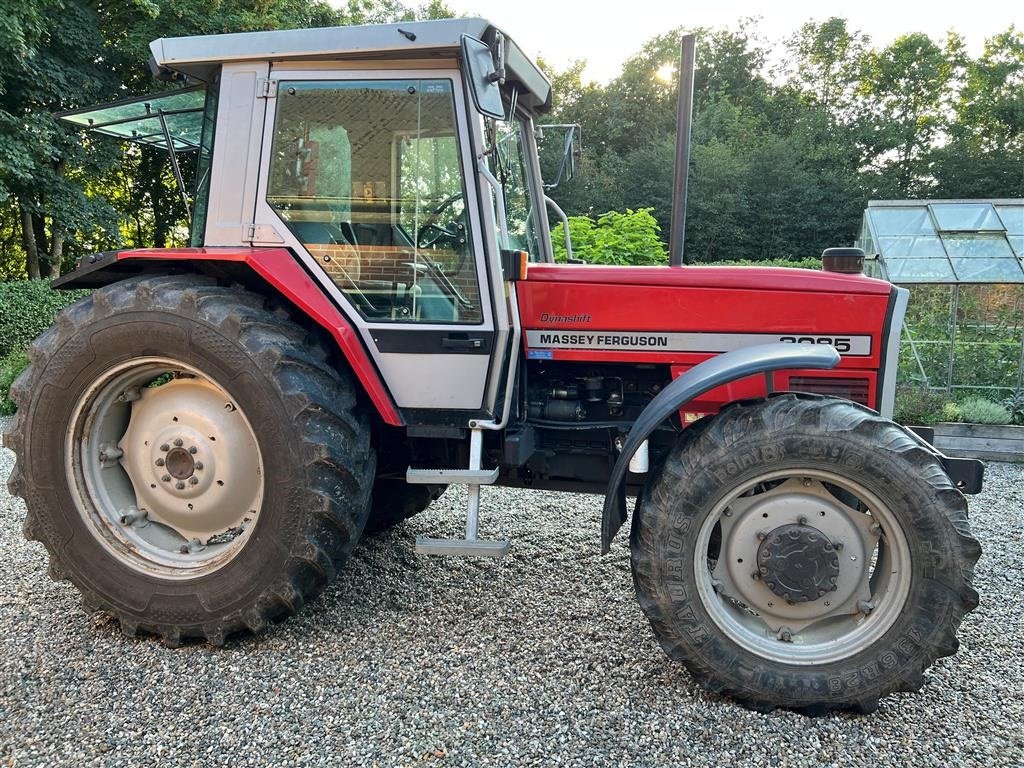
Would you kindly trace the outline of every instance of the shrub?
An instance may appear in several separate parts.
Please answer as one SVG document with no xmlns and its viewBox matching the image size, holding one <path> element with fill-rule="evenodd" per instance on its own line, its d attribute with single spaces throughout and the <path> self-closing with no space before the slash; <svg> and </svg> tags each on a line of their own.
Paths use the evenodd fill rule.
<svg viewBox="0 0 1024 768">
<path fill-rule="evenodd" d="M 1019 425 L 1024 425 L 1024 393 L 1002 400 L 1002 405 L 1006 408 L 1010 415 L 1012 424 Z"/>
<path fill-rule="evenodd" d="M 28 366 L 28 358 L 24 351 L 17 350 L 0 359 L 0 416 L 12 415 L 15 411 L 15 407 L 9 396 L 9 390 L 14 381 L 24 368 Z"/>
<path fill-rule="evenodd" d="M 0 357 L 5 357 L 11 353 L 25 350 L 32 341 L 53 323 L 55 314 L 87 293 L 83 291 L 54 291 L 46 280 L 24 280 L 0 283 Z"/>
<path fill-rule="evenodd" d="M 569 217 L 568 222 L 574 257 L 589 263 L 619 265 L 655 265 L 667 263 L 667 250 L 660 237 L 660 227 L 651 212 L 653 208 L 643 208 L 636 211 L 629 209 L 624 213 L 611 211 L 601 215 L 596 220 L 586 216 Z M 567 255 L 564 243 L 564 225 L 560 223 L 552 231 L 552 242 L 556 261 L 565 262 Z"/>
<path fill-rule="evenodd" d="M 902 387 L 897 390 L 895 406 L 894 420 L 902 424 L 910 426 L 930 426 L 942 420 L 943 408 L 946 403 L 945 394 L 922 387 Z"/>
<path fill-rule="evenodd" d="M 959 404 L 963 422 L 968 423 L 999 425 L 1005 425 L 1011 423 L 1011 414 L 1004 406 L 980 397 L 972 397 L 966 399 Z"/>
<path fill-rule="evenodd" d="M 963 415 L 960 406 L 955 403 L 947 402 L 942 407 L 940 413 L 940 421 L 945 422 L 959 422 L 963 420 Z"/>
</svg>

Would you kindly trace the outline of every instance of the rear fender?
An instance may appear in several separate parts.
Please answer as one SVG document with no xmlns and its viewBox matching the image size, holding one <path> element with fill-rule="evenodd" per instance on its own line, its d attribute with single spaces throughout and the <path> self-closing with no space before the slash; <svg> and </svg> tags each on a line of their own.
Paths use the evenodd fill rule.
<svg viewBox="0 0 1024 768">
<path fill-rule="evenodd" d="M 302 268 L 287 248 L 211 247 L 207 248 L 145 249 L 106 252 L 83 257 L 75 270 L 53 282 L 55 288 L 93 287 L 111 283 L 133 275 L 199 262 L 241 265 L 251 270 L 274 290 L 292 303 L 332 336 L 382 420 L 391 426 L 401 426 L 403 421 L 379 374 L 352 325 Z"/>
<path fill-rule="evenodd" d="M 718 355 L 695 366 L 668 385 L 650 402 L 633 425 L 625 441 L 611 474 L 604 504 L 602 524 L 602 552 L 607 553 L 613 537 L 627 518 L 625 479 L 629 463 L 635 452 L 662 422 L 681 409 L 683 405 L 716 387 L 747 376 L 787 369 L 832 369 L 840 363 L 840 354 L 832 346 L 788 343 L 772 343 L 744 348 Z"/>
</svg>

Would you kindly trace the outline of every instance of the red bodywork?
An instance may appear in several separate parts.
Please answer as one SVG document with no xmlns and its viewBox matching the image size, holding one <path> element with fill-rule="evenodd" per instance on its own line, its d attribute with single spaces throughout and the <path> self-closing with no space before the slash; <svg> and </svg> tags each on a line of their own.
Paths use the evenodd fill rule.
<svg viewBox="0 0 1024 768">
<path fill-rule="evenodd" d="M 784 371 L 773 374 L 773 389 L 782 390 L 807 388 L 796 380 L 803 376 L 818 380 L 835 379 L 844 386 L 856 380 L 864 403 L 877 408 L 883 334 L 892 285 L 865 277 L 779 268 L 727 267 L 627 267 L 532 264 L 517 289 L 524 337 L 524 354 L 528 358 L 597 363 L 667 364 L 674 379 L 697 364 L 725 350 L 708 348 L 686 350 L 621 350 L 573 348 L 539 350 L 530 346 L 529 331 L 591 332 L 596 331 L 651 332 L 713 334 L 773 334 L 777 336 L 870 336 L 870 352 L 859 356 L 844 355 L 839 366 L 831 371 Z M 305 272 L 287 248 L 213 247 L 170 249 L 140 249 L 117 252 L 115 260 L 212 261 L 244 263 L 331 334 L 385 423 L 399 427 L 404 422 L 353 326 Z M 728 402 L 766 395 L 765 377 L 755 375 L 718 388 L 687 405 L 681 416 L 684 422 L 715 411 Z"/>
<path fill-rule="evenodd" d="M 211 248 L 139 249 L 119 252 L 116 256 L 117 261 L 136 259 L 236 262 L 244 263 L 331 334 L 383 420 L 389 425 L 401 426 L 404 422 L 353 327 L 302 269 L 291 252 L 286 248 L 215 247 Z"/>
<path fill-rule="evenodd" d="M 671 350 L 531 349 L 528 331 L 616 331 L 721 334 L 773 334 L 784 338 L 870 336 L 870 352 L 860 356 L 843 355 L 841 365 L 832 371 L 784 371 L 773 374 L 775 390 L 803 389 L 791 380 L 806 377 L 817 379 L 859 380 L 866 404 L 877 408 L 879 382 L 877 375 L 886 341 L 883 336 L 892 285 L 861 276 L 778 268 L 726 267 L 626 267 L 534 264 L 517 290 L 528 358 L 605 363 L 667 363 L 674 378 L 725 349 L 708 348 L 688 351 Z M 759 374 L 716 389 L 685 406 L 684 420 L 715 411 L 728 402 L 766 395 L 766 380 Z"/>
</svg>

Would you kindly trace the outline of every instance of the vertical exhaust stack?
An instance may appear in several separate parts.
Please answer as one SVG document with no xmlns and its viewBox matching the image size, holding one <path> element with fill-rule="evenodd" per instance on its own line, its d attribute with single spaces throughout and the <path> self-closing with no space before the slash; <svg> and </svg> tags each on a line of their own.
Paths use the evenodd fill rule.
<svg viewBox="0 0 1024 768">
<path fill-rule="evenodd" d="M 684 250 L 688 178 L 693 102 L 695 55 L 695 35 L 683 35 L 681 43 L 681 56 L 679 72 L 677 117 L 677 137 L 673 194 L 670 229 L 670 246 L 669 251 L 670 265 L 677 266 L 684 264 Z"/>
</svg>

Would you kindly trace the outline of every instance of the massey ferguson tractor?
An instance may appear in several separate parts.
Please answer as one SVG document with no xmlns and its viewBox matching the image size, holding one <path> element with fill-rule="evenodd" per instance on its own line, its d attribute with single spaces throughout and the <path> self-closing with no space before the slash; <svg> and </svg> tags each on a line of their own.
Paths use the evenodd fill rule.
<svg viewBox="0 0 1024 768">
<path fill-rule="evenodd" d="M 151 43 L 153 72 L 181 87 L 61 116 L 82 129 L 168 150 L 181 188 L 194 161 L 190 247 L 112 251 L 86 256 L 56 286 L 94 290 L 64 311 L 30 349 L 31 364 L 12 389 L 18 412 L 5 440 L 18 456 L 9 489 L 26 501 L 25 535 L 47 547 L 51 576 L 76 585 L 88 609 L 111 613 L 126 635 L 155 634 L 172 647 L 191 637 L 217 645 L 294 613 L 334 578 L 365 531 L 385 529 L 424 509 L 452 484 L 468 487 L 465 538 L 416 540 L 423 555 L 501 557 L 511 543 L 479 536 L 481 489 L 491 485 L 603 494 L 602 551 L 627 521 L 636 597 L 662 647 L 705 687 L 761 711 L 783 706 L 814 715 L 838 709 L 871 711 L 887 693 L 918 690 L 931 663 L 958 650 L 957 628 L 979 601 L 971 580 L 980 548 L 969 529 L 965 496 L 981 487 L 980 463 L 946 457 L 891 419 L 907 291 L 857 273 L 857 253 L 830 253 L 824 270 L 682 266 L 680 231 L 668 266 L 626 268 L 554 262 L 546 196 L 537 151 L 538 123 L 551 104 L 550 82 L 511 39 L 485 20 L 461 20 L 159 39 Z M 573 164 L 570 136 L 561 168 Z"/>
</svg>

